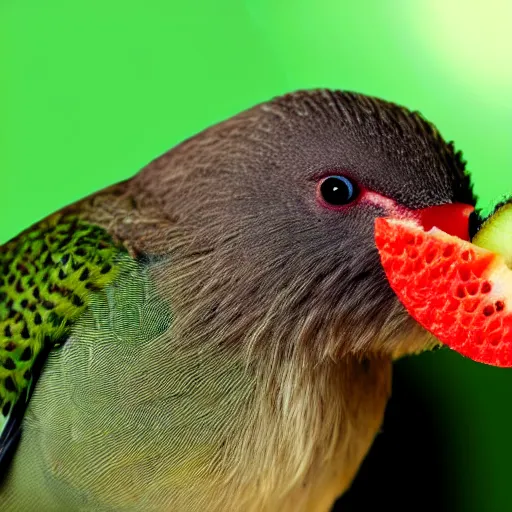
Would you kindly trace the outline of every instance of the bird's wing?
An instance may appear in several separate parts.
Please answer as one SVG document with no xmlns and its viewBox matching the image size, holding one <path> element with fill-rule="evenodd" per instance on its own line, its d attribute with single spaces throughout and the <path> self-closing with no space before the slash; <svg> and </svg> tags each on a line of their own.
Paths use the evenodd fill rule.
<svg viewBox="0 0 512 512">
<path fill-rule="evenodd" d="M 113 240 L 105 229 L 82 220 L 74 214 L 57 213 L 30 228 L 0 248 L 0 477 L 4 474 L 21 431 L 21 423 L 32 392 L 49 353 L 64 343 L 68 337 L 73 325 L 87 308 L 92 297 L 115 279 L 128 257 L 125 248 Z"/>
</svg>

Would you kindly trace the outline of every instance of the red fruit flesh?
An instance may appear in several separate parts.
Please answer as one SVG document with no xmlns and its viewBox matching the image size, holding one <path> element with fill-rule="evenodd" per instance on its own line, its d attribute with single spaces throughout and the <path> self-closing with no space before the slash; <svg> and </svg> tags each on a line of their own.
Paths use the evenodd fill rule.
<svg viewBox="0 0 512 512">
<path fill-rule="evenodd" d="M 435 228 L 426 232 L 416 221 L 390 218 L 378 218 L 375 222 L 375 239 L 383 267 L 392 288 L 411 316 L 443 343 L 463 355 L 481 363 L 505 367 L 512 367 L 512 300 L 512 272 L 506 265 L 502 257 Z"/>
</svg>

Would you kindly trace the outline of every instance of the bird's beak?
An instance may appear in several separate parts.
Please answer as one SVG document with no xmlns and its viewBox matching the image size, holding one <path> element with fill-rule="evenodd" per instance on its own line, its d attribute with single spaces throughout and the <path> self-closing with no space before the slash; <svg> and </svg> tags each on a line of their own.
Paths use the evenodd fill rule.
<svg viewBox="0 0 512 512">
<path fill-rule="evenodd" d="M 425 231 L 429 231 L 433 226 L 453 236 L 456 236 L 466 241 L 470 241 L 471 234 L 470 223 L 470 217 L 474 211 L 474 207 L 470 205 L 462 203 L 449 203 L 425 208 L 413 211 L 412 214 L 421 224 Z"/>
</svg>

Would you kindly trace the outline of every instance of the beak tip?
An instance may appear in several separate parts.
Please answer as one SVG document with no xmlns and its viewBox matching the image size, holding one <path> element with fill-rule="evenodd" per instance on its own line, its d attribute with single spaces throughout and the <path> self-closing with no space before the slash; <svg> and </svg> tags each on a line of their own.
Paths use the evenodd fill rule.
<svg viewBox="0 0 512 512">
<path fill-rule="evenodd" d="M 469 218 L 469 233 L 470 241 L 471 239 L 472 241 L 476 234 L 480 229 L 483 223 L 483 219 L 476 210 L 474 210 L 470 213 Z"/>
</svg>

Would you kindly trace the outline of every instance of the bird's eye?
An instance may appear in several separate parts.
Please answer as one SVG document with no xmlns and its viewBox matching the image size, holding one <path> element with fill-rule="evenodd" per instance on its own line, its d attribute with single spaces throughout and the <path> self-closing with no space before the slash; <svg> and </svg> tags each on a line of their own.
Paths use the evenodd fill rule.
<svg viewBox="0 0 512 512">
<path fill-rule="evenodd" d="M 358 192 L 356 184 L 345 176 L 335 175 L 337 176 L 328 176 L 320 181 L 318 187 L 318 192 L 321 199 L 328 206 L 332 206 L 336 207 L 345 205 L 356 199 Z"/>
</svg>

